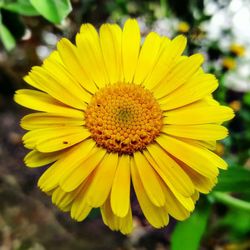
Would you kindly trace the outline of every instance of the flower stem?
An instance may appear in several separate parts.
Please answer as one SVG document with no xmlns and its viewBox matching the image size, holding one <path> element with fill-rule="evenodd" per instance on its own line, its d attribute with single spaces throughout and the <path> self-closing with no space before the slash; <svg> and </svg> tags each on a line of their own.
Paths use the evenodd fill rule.
<svg viewBox="0 0 250 250">
<path fill-rule="evenodd" d="M 167 9 L 167 0 L 160 0 L 160 4 L 163 16 L 166 17 L 168 12 Z"/>
<path fill-rule="evenodd" d="M 250 203 L 246 201 L 241 200 L 233 197 L 226 193 L 218 192 L 213 192 L 212 195 L 216 200 L 229 206 L 243 210 L 248 211 L 250 212 Z"/>
</svg>

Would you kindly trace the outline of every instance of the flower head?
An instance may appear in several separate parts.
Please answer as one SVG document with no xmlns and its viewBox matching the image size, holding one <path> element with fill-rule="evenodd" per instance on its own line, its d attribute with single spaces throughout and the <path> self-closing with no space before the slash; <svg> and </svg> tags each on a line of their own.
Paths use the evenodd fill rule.
<svg viewBox="0 0 250 250">
<path fill-rule="evenodd" d="M 235 43 L 233 44 L 231 44 L 230 49 L 231 52 L 237 56 L 242 57 L 245 55 L 246 51 L 245 47 L 242 45 Z"/>
<path fill-rule="evenodd" d="M 236 112 L 237 112 L 241 109 L 242 103 L 241 105 L 241 101 L 237 100 L 235 100 L 231 102 L 230 101 L 229 106 Z"/>
<path fill-rule="evenodd" d="M 236 60 L 230 57 L 227 57 L 223 59 L 222 64 L 223 68 L 225 68 L 227 70 L 231 70 L 235 69 L 237 64 L 236 65 Z"/>
<path fill-rule="evenodd" d="M 186 33 L 189 32 L 190 28 L 190 25 L 186 22 L 183 21 L 179 23 L 177 29 L 178 31 L 182 33 Z"/>
<path fill-rule="evenodd" d="M 250 62 L 248 58 L 247 58 L 237 61 L 237 67 L 233 70 L 229 71 L 225 76 L 225 78 L 224 85 L 228 88 L 234 91 L 239 92 L 249 92 L 250 90 L 250 71 L 249 64 Z"/>
<path fill-rule="evenodd" d="M 232 109 L 220 105 L 213 99 L 211 93 L 219 86 L 214 75 L 204 73 L 201 67 L 204 57 L 198 53 L 189 57 L 182 55 L 186 45 L 186 37 L 179 36 L 172 40 L 154 33 L 150 32 L 141 46 L 140 31 L 136 20 L 128 19 L 122 30 L 117 24 L 102 24 L 99 34 L 91 24 L 82 25 L 80 32 L 76 37 L 76 46 L 65 38 L 59 42 L 55 51 L 46 59 L 41 67 L 33 67 L 30 73 L 24 78 L 26 82 L 38 90 L 18 90 L 15 96 L 16 102 L 37 112 L 25 116 L 21 122 L 21 126 L 28 131 L 23 138 L 25 147 L 32 150 L 25 158 L 26 165 L 30 167 L 38 167 L 48 164 L 52 164 L 40 178 L 38 184 L 42 190 L 52 196 L 52 202 L 64 211 L 69 211 L 72 218 L 80 221 L 87 217 L 92 208 L 100 208 L 104 223 L 114 230 L 118 230 L 126 234 L 132 231 L 132 211 L 130 201 L 130 194 L 133 187 L 142 210 L 146 218 L 153 227 L 160 228 L 168 224 L 169 215 L 179 220 L 185 220 L 193 210 L 199 193 L 208 193 L 217 182 L 218 168 L 226 169 L 227 165 L 222 159 L 211 151 L 215 146 L 216 140 L 227 137 L 227 130 L 220 123 L 233 118 Z"/>
</svg>

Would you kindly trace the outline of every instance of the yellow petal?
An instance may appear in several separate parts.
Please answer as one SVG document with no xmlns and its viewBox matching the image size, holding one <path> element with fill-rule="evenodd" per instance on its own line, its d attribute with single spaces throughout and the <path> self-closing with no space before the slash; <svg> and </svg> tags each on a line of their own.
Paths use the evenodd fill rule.
<svg viewBox="0 0 250 250">
<path fill-rule="evenodd" d="M 210 148 L 208 147 L 212 145 L 212 142 L 206 141 L 199 141 L 191 139 L 185 138 L 179 138 L 179 140 L 183 142 L 198 148 L 205 151 L 207 155 L 211 160 L 212 161 L 216 162 L 218 168 L 223 169 L 227 169 L 227 163 L 221 158 L 216 154 L 207 149 L 209 149 Z M 209 144 L 211 145 L 208 146 L 208 144 Z"/>
<path fill-rule="evenodd" d="M 44 68 L 40 67 L 33 67 L 32 71 L 29 73 L 29 77 L 28 79 L 24 78 L 28 83 L 29 78 L 32 79 L 33 82 L 39 82 L 39 85 L 41 85 L 41 90 L 45 91 L 46 92 L 51 96 L 63 103 L 67 105 L 75 108 L 84 110 L 87 106 L 87 105 L 82 99 L 78 99 L 78 97 L 68 89 L 74 89 L 74 85 L 70 82 L 68 80 L 65 76 L 63 78 L 59 79 L 55 79 L 52 74 L 45 70 Z"/>
<path fill-rule="evenodd" d="M 50 113 L 34 113 L 27 115 L 22 118 L 20 123 L 21 127 L 27 130 L 31 130 L 36 129 L 54 127 L 52 126 L 57 127 L 63 126 L 61 127 L 70 126 L 80 126 L 85 124 L 84 119 L 84 117 L 80 118 L 76 118 L 66 117 L 56 114 Z"/>
<path fill-rule="evenodd" d="M 67 193 L 63 191 L 60 187 L 58 187 L 53 191 L 52 198 L 52 203 L 59 207 L 60 209 L 65 210 L 65 208 L 69 206 L 75 198 L 77 196 L 78 192 L 69 192 Z"/>
<path fill-rule="evenodd" d="M 162 131 L 164 133 L 175 136 L 189 138 L 199 140 L 217 140 L 225 138 L 228 134 L 228 130 L 224 127 L 219 125 L 213 124 L 202 124 L 200 125 L 167 125 L 163 126 Z"/>
<path fill-rule="evenodd" d="M 16 91 L 14 98 L 15 102 L 23 106 L 34 110 L 52 113 L 56 113 L 68 117 L 83 118 L 84 116 L 83 112 L 79 110 L 73 109 L 66 106 L 56 100 L 47 94 L 44 93 L 39 91 L 33 90 L 23 89 Z"/>
<path fill-rule="evenodd" d="M 133 185 L 138 201 L 143 212 L 143 213 L 148 221 L 152 226 L 156 228 L 160 228 L 168 224 L 169 220 L 168 212 L 167 211 L 165 207 L 158 207 L 153 204 L 147 195 L 142 183 L 138 172 L 135 166 L 135 163 L 133 158 L 131 161 L 131 173 Z"/>
<path fill-rule="evenodd" d="M 33 150 L 27 154 L 24 159 L 25 165 L 32 168 L 36 167 L 40 167 L 46 165 L 55 161 L 59 158 L 60 158 L 61 154 L 62 153 L 57 152 L 49 153 L 42 153 L 36 150 Z"/>
<path fill-rule="evenodd" d="M 146 79 L 144 83 L 144 86 L 149 89 L 153 89 L 168 73 L 169 69 L 170 71 L 171 65 L 177 59 L 178 61 L 178 59 L 184 50 L 186 45 L 186 38 L 183 36 L 178 36 L 170 42 L 168 40 L 163 42 L 167 44 L 164 46 L 159 58 L 152 72 Z"/>
<path fill-rule="evenodd" d="M 204 147 L 213 151 L 216 149 L 216 141 L 199 141 L 201 140 L 197 141 L 196 139 L 196 145 L 199 146 Z M 183 141 L 187 140 L 183 138 L 182 138 Z"/>
<path fill-rule="evenodd" d="M 83 24 L 80 30 L 80 34 L 77 34 L 76 38 L 77 52 L 78 52 L 81 59 L 81 62 L 86 72 L 91 78 L 99 88 L 104 87 L 105 85 L 109 83 L 109 81 L 107 72 L 103 57 L 102 51 L 100 46 L 100 42 L 98 34 L 95 28 L 90 24 Z"/>
<path fill-rule="evenodd" d="M 122 60 L 125 83 L 132 83 L 138 60 L 139 53 L 140 47 L 140 31 L 138 23 L 135 19 L 129 19 L 125 22 L 122 35 Z"/>
<path fill-rule="evenodd" d="M 194 207 L 194 204 L 190 196 L 185 196 L 179 192 L 179 190 L 175 188 L 171 182 L 170 183 L 167 177 L 169 175 L 166 173 L 166 169 L 164 168 L 161 169 L 158 165 L 154 159 L 155 159 L 155 157 L 153 158 L 147 150 L 144 150 L 143 153 L 144 155 L 150 163 L 158 173 L 161 177 L 162 179 L 174 195 L 177 199 L 183 206 L 183 207 L 189 211 L 193 211 Z M 192 193 L 191 195 L 193 195 Z M 193 187 L 193 184 L 192 185 Z"/>
<path fill-rule="evenodd" d="M 196 189 L 196 191 L 192 197 L 193 201 L 196 202 L 197 202 L 198 198 L 199 200 L 200 195 L 198 191 Z"/>
<path fill-rule="evenodd" d="M 185 143 L 180 140 L 170 137 L 166 135 L 162 135 L 156 139 L 159 144 L 168 152 L 172 155 L 186 164 L 192 168 L 199 173 L 209 178 L 210 178 L 214 179 L 218 174 L 218 168 L 223 162 L 214 157 L 211 160 L 211 154 L 213 154 L 212 152 L 208 153 L 210 151 L 200 148 L 196 147 L 192 145 Z"/>
<path fill-rule="evenodd" d="M 123 217 L 127 215 L 130 205 L 130 156 L 124 154 L 119 157 L 119 160 L 114 179 L 111 192 L 111 204 L 112 210 L 115 215 L 119 217 Z"/>
<path fill-rule="evenodd" d="M 182 60 L 178 63 L 177 63 L 175 67 L 171 69 L 171 71 L 156 87 L 154 91 L 154 96 L 157 98 L 161 98 L 167 95 L 190 79 L 193 75 L 199 68 L 204 60 L 202 55 L 200 54 L 196 54 Z"/>
<path fill-rule="evenodd" d="M 119 26 L 115 24 L 103 24 L 100 29 L 100 41 L 104 60 L 110 81 L 113 84 L 119 82 L 123 80 L 121 49 L 122 45 L 121 46 L 122 36 L 122 32 Z"/>
<path fill-rule="evenodd" d="M 182 108 L 166 112 L 163 120 L 164 124 L 180 124 L 180 125 L 184 124 L 186 125 L 191 124 L 195 124 L 214 123 L 226 121 L 232 119 L 234 116 L 232 109 L 224 106 L 207 106 L 203 107 L 198 107 Z"/>
<path fill-rule="evenodd" d="M 159 35 L 153 32 L 150 32 L 145 39 L 145 40 L 141 49 L 137 66 L 135 74 L 134 81 L 133 82 L 137 84 L 141 84 L 145 79 L 152 71 L 157 59 L 158 59 L 159 52 L 161 45 L 162 40 L 161 39 Z"/>
<path fill-rule="evenodd" d="M 57 50 L 53 50 L 55 51 L 52 51 L 50 55 L 44 60 L 43 65 L 44 67 L 44 63 L 45 64 L 47 60 L 52 60 L 52 61 L 57 63 L 60 64 L 65 67 L 64 63 L 63 62 L 61 57 L 60 56 L 59 52 Z"/>
<path fill-rule="evenodd" d="M 50 152 L 57 151 L 67 148 L 77 143 L 82 141 L 90 136 L 89 130 L 83 127 L 71 126 L 66 126 L 64 127 L 55 127 L 38 129 L 30 131 L 23 136 L 24 145 L 28 148 L 36 148 L 38 151 L 46 153 Z"/>
<path fill-rule="evenodd" d="M 92 93 L 95 93 L 97 90 L 97 88 L 93 81 L 90 77 L 85 71 L 84 69 L 81 61 L 82 59 L 79 55 L 75 46 L 68 40 L 64 38 L 58 42 L 57 47 L 59 53 L 61 58 L 67 69 L 76 80 L 87 90 Z"/>
<path fill-rule="evenodd" d="M 202 108 L 213 107 L 213 108 L 217 107 L 221 107 L 219 103 L 215 100 L 213 98 L 212 94 L 210 94 L 192 103 L 182 106 L 174 110 L 181 110 L 183 112 L 187 110 L 194 109 L 198 108 L 198 109 Z M 165 116 L 167 116 L 168 113 L 172 111 L 164 111 L 162 106 L 163 114 Z M 161 105 L 161 101 L 159 100 L 158 100 L 160 105 Z M 164 99 L 163 97 L 162 101 Z M 222 107 L 224 107 L 223 105 Z"/>
<path fill-rule="evenodd" d="M 78 188 L 78 189 L 74 191 L 78 193 L 74 199 L 71 209 L 71 217 L 76 220 L 78 221 L 82 221 L 83 220 L 87 217 L 90 212 L 92 208 L 87 202 L 86 199 L 86 195 L 89 185 L 90 184 L 92 180 L 92 176 L 89 176 Z"/>
<path fill-rule="evenodd" d="M 132 214 L 131 207 L 129 207 L 128 213 L 123 217 L 119 217 L 114 214 L 111 208 L 110 202 L 110 198 L 109 197 L 101 208 L 101 212 L 104 223 L 113 230 L 116 231 L 120 230 L 122 234 L 130 234 L 133 228 Z"/>
<path fill-rule="evenodd" d="M 58 186 L 59 182 L 63 175 L 64 175 L 80 164 L 85 159 L 89 157 L 91 151 L 95 145 L 95 142 L 91 139 L 82 142 L 65 152 L 62 157 L 46 170 L 40 178 L 38 182 L 38 186 L 45 192 L 51 190 L 57 186 Z"/>
<path fill-rule="evenodd" d="M 210 179 L 200 174 L 191 168 L 187 165 L 183 163 L 180 163 L 180 165 L 189 176 L 193 183 L 195 187 L 199 192 L 207 194 L 208 193 L 209 193 L 217 182 L 217 178 L 213 179 Z"/>
<path fill-rule="evenodd" d="M 85 159 L 74 166 L 71 167 L 71 169 L 63 174 L 60 179 L 60 185 L 63 190 L 67 192 L 73 191 L 75 189 L 87 178 L 98 165 L 101 161 L 106 153 L 106 150 L 99 148 L 96 147 L 91 153 L 91 155 L 86 159 Z"/>
<path fill-rule="evenodd" d="M 174 190 L 178 192 L 184 196 L 187 197 L 191 196 L 194 192 L 194 188 L 192 183 L 188 176 L 186 174 L 181 168 L 159 145 L 155 144 L 150 144 L 147 148 L 150 154 L 157 164 L 157 167 L 156 164 L 152 165 L 166 183 L 172 191 L 173 190 Z"/>
<path fill-rule="evenodd" d="M 110 192 L 114 178 L 118 162 L 118 154 L 116 153 L 107 153 L 95 171 L 92 182 L 91 182 L 87 192 L 86 197 L 88 204 L 93 207 L 100 207 L 106 200 Z"/>
<path fill-rule="evenodd" d="M 87 104 L 90 100 L 92 95 L 83 88 L 78 82 L 75 77 L 71 75 L 69 71 L 65 68 L 65 66 L 61 64 L 57 61 L 53 60 L 53 58 L 49 58 L 44 61 L 43 68 L 45 68 L 49 73 L 57 82 L 61 82 L 64 88 L 77 98 L 82 101 L 86 102 Z"/>
<path fill-rule="evenodd" d="M 82 127 L 76 127 L 80 129 L 71 129 L 67 133 L 66 132 L 62 133 L 61 134 L 58 128 L 57 134 L 52 135 L 51 133 L 53 133 L 53 128 L 47 135 L 47 131 L 43 139 L 39 140 L 36 145 L 37 150 L 41 152 L 51 152 L 61 150 L 72 146 L 90 137 L 91 133 L 90 135 L 90 131 Z M 67 128 L 69 127 L 65 127 L 65 131 Z"/>
<path fill-rule="evenodd" d="M 162 207 L 165 203 L 165 196 L 159 183 L 159 178 L 152 167 L 149 163 L 145 158 L 142 153 L 138 151 L 134 153 L 135 165 L 134 167 L 136 167 L 145 190 L 148 196 L 153 204 L 159 207 Z"/>
<path fill-rule="evenodd" d="M 165 194 L 166 204 L 165 206 L 169 214 L 173 217 L 178 220 L 184 220 L 189 217 L 190 213 L 187 209 L 185 209 L 175 196 L 166 185 L 163 181 L 160 181 L 164 194 Z"/>
<path fill-rule="evenodd" d="M 184 142 L 188 144 L 189 144 L 189 143 L 194 145 L 195 146 L 203 148 L 209 149 L 213 151 L 216 149 L 216 141 L 207 141 L 197 140 L 186 138 L 179 138 L 181 137 L 177 138 Z"/>
<path fill-rule="evenodd" d="M 174 91 L 165 97 L 159 100 L 160 105 L 163 111 L 164 110 L 169 110 L 184 106 L 188 104 L 196 101 L 212 93 L 218 86 L 218 82 L 214 75 L 210 74 L 206 74 L 202 73 L 203 74 L 196 74 L 189 80 L 184 84 Z"/>
</svg>

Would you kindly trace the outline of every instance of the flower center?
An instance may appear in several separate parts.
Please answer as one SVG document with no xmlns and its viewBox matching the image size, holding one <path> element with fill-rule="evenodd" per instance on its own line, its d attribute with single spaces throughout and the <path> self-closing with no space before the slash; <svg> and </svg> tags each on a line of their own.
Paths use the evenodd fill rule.
<svg viewBox="0 0 250 250">
<path fill-rule="evenodd" d="M 86 124 L 92 135 L 97 144 L 111 152 L 117 152 L 121 154 L 130 154 L 136 151 L 143 149 L 159 135 L 162 125 L 162 112 L 159 105 L 151 93 L 151 92 L 138 85 L 128 84 L 115 84 L 101 89 L 93 96 L 91 101 L 86 110 L 85 116 Z"/>
</svg>

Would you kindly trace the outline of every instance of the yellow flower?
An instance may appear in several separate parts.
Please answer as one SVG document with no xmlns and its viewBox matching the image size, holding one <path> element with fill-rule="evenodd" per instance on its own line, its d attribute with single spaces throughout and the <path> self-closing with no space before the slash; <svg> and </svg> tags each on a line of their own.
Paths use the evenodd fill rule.
<svg viewBox="0 0 250 250">
<path fill-rule="evenodd" d="M 198 53 L 189 57 L 182 55 L 186 45 L 186 37 L 178 36 L 172 40 L 152 32 L 146 38 L 141 47 L 140 31 L 136 20 L 128 19 L 122 29 L 116 24 L 102 24 L 99 34 L 91 24 L 83 24 L 76 38 L 76 46 L 66 39 L 62 39 L 57 45 L 57 49 L 46 59 L 41 67 L 33 67 L 30 73 L 24 78 L 26 82 L 38 90 L 18 90 L 15 96 L 15 102 L 38 112 L 27 115 L 21 120 L 21 126 L 28 131 L 23 138 L 24 146 L 32 150 L 25 158 L 26 166 L 33 168 L 53 163 L 39 179 L 38 186 L 45 192 L 52 196 L 52 202 L 64 211 L 69 211 L 72 218 L 81 221 L 87 217 L 92 208 L 100 208 L 104 223 L 114 230 L 119 230 L 126 235 L 132 231 L 132 213 L 130 201 L 132 185 L 143 213 L 150 224 L 156 228 L 160 228 L 168 224 L 169 215 L 179 220 L 185 220 L 194 209 L 194 204 L 200 193 L 208 193 L 216 183 L 219 168 L 226 169 L 228 165 L 210 150 L 217 140 L 227 136 L 227 129 L 220 125 L 224 121 L 231 119 L 234 115 L 231 109 L 220 105 L 213 99 L 211 94 L 219 84 L 213 75 L 204 73 L 201 67 L 204 57 Z"/>
<path fill-rule="evenodd" d="M 236 56 L 243 57 L 245 54 L 245 47 L 239 44 L 234 43 L 234 45 L 233 43 L 230 47 L 230 51 L 236 55 Z"/>
<path fill-rule="evenodd" d="M 236 67 L 236 62 L 233 58 L 227 57 L 223 59 L 222 63 L 223 67 L 229 70 L 235 69 Z"/>
<path fill-rule="evenodd" d="M 190 29 L 190 25 L 186 22 L 183 21 L 179 23 L 177 29 L 179 32 L 183 33 L 187 33 Z"/>
<path fill-rule="evenodd" d="M 241 102 L 239 100 L 235 100 L 231 102 L 230 101 L 229 106 L 236 112 L 238 112 L 241 108 Z"/>
</svg>

